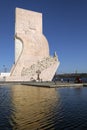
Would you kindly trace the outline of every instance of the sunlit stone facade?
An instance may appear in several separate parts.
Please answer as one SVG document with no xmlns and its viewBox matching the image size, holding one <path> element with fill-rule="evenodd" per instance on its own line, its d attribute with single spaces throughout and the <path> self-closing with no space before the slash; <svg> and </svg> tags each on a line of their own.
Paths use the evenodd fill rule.
<svg viewBox="0 0 87 130">
<path fill-rule="evenodd" d="M 38 80 L 47 81 L 51 81 L 59 65 L 59 63 L 57 55 L 54 55 L 54 57 L 51 57 L 49 53 L 49 47 L 48 42 L 46 38 L 43 34 L 42 27 L 42 14 L 40 13 L 35 12 L 18 8 L 16 8 L 16 10 L 15 17 L 16 15 L 15 22 L 15 62 L 11 70 L 11 74 L 10 75 L 7 79 L 7 80 L 14 81 L 25 81 Z"/>
</svg>

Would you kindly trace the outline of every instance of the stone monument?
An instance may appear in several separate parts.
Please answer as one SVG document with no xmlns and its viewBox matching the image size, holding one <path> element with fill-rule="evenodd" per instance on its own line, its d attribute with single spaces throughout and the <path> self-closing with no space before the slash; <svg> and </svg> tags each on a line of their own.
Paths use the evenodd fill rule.
<svg viewBox="0 0 87 130">
<path fill-rule="evenodd" d="M 25 81 L 38 80 L 47 81 L 51 81 L 59 65 L 59 63 L 57 55 L 55 55 L 52 57 L 50 56 L 49 51 L 49 47 L 48 42 L 46 38 L 43 34 L 42 25 L 42 13 L 40 13 L 23 9 L 17 8 L 16 9 L 15 27 L 15 62 L 11 70 L 10 75 L 6 80 L 9 81 Z"/>
</svg>

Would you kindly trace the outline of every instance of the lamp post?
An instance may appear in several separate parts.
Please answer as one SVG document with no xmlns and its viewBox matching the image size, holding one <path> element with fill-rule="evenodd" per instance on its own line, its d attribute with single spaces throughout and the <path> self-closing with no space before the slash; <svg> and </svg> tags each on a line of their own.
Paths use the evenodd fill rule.
<svg viewBox="0 0 87 130">
<path fill-rule="evenodd" d="M 37 75 L 37 80 L 40 81 L 40 75 L 41 71 L 39 70 L 36 71 Z"/>
</svg>

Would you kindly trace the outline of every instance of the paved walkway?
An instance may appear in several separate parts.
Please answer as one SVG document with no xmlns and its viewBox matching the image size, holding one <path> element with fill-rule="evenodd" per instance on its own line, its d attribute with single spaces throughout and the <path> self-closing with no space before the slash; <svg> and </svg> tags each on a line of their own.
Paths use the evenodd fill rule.
<svg viewBox="0 0 87 130">
<path fill-rule="evenodd" d="M 21 84 L 25 85 L 28 85 L 42 87 L 51 87 L 49 88 L 58 87 L 80 87 L 87 86 L 87 84 L 80 83 L 76 83 L 70 82 L 71 83 L 65 82 L 28 82 L 24 83 Z"/>
<path fill-rule="evenodd" d="M 25 82 L 21 81 L 17 81 L 13 82 L 8 81 L 10 82 L 2 81 L 0 81 L 0 85 L 10 85 L 8 84 L 12 85 L 16 84 L 25 85 L 31 86 L 42 87 L 47 87 L 51 88 L 62 87 L 83 87 L 83 86 L 87 87 L 87 83 L 81 83 L 67 82 L 59 82 L 61 81 L 53 82 L 32 82 L 28 81 L 30 82 L 23 81 Z"/>
</svg>

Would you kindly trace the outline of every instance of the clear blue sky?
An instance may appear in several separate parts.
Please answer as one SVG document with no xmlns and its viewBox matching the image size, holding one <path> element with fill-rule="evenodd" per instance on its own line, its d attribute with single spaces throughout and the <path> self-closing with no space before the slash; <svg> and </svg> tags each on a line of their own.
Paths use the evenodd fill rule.
<svg viewBox="0 0 87 130">
<path fill-rule="evenodd" d="M 60 65 L 58 71 L 58 73 L 71 73 L 76 71 L 77 69 L 77 72 L 82 72 L 87 73 L 87 0 L 1 0 L 0 9 L 0 71 L 4 70 L 3 69 L 3 65 L 5 65 L 9 71 L 14 61 L 14 39 L 15 19 L 15 8 L 17 7 L 26 9 L 43 13 L 43 32 L 47 39 L 49 43 L 50 50 L 50 54 L 53 55 L 54 51 L 56 51 L 58 55 L 60 61 Z"/>
</svg>

